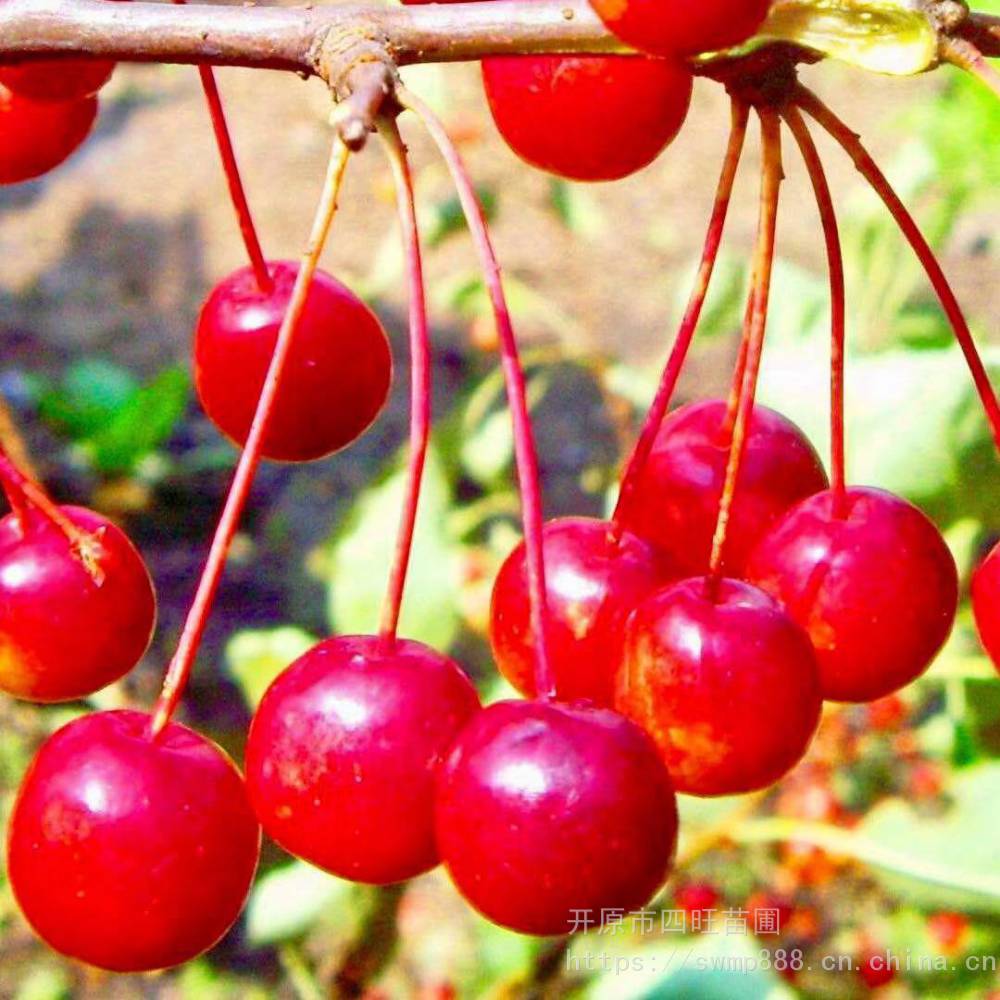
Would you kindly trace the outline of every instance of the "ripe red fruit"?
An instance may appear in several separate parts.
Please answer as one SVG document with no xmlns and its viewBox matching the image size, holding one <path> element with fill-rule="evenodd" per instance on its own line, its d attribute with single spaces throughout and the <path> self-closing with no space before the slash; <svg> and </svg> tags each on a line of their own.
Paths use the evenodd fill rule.
<svg viewBox="0 0 1000 1000">
<path fill-rule="evenodd" d="M 281 461 L 305 461 L 328 455 L 354 441 L 372 423 L 384 405 L 391 382 L 392 362 L 388 340 L 380 322 L 364 303 L 329 274 L 317 270 L 296 332 L 264 442 L 263 455 Z M 241 445 L 246 440 L 299 266 L 297 262 L 281 261 L 267 265 L 274 284 L 269 293 L 262 292 L 251 267 L 240 268 L 215 286 L 202 308 L 194 336 L 196 390 L 207 414 L 226 435 Z"/>
<path fill-rule="evenodd" d="M 472 906 L 496 923 L 524 933 L 547 935 L 570 933 L 579 919 L 594 927 L 608 909 L 630 910 L 644 905 L 665 879 L 673 857 L 677 828 L 676 804 L 669 779 L 652 745 L 641 731 L 614 712 L 580 703 L 500 701 L 475 716 L 458 738 L 439 775 L 436 826 L 441 857 L 456 885 Z"/>
<path fill-rule="evenodd" d="M 748 39 L 762 23 L 768 11 L 769 0 L 700 0 L 696 4 L 684 0 L 591 0 L 591 5 L 611 31 L 624 41 L 642 50 L 658 55 L 691 55 L 732 47 Z"/>
<path fill-rule="evenodd" d="M 610 708 L 613 699 L 615 671 L 620 660 L 624 623 L 634 606 L 668 579 L 652 547 L 627 531 L 615 542 L 611 523 L 595 519 L 576 517 L 551 520 L 542 528 L 549 616 L 548 647 L 559 697 L 564 700 L 587 699 Z M 490 641 L 500 671 L 520 693 L 534 695 L 535 644 L 530 622 L 530 611 L 524 543 L 519 544 L 503 564 L 494 584 L 491 604 Z"/>
<path fill-rule="evenodd" d="M 23 780 L 10 821 L 8 836 L 8 873 L 17 902 L 35 931 L 55 950 L 89 964 L 114 971 L 149 971 L 186 962 L 214 945 L 236 920 L 249 890 L 257 864 L 261 836 L 237 768 L 215 744 L 187 728 L 172 722 L 153 740 L 148 735 L 150 715 L 132 711 L 111 711 L 84 716 L 61 728 L 43 744 Z"/>
<path fill-rule="evenodd" d="M 560 56 L 534 56 L 530 57 L 496 57 L 483 60 L 482 67 L 486 94 L 496 126 L 512 150 L 532 165 L 567 178 L 584 181 L 609 181 L 627 176 L 650 164 L 678 133 L 686 117 L 692 89 L 692 75 L 683 65 L 669 60 L 653 60 L 622 56 L 582 57 Z"/>
<path fill-rule="evenodd" d="M 66 160 L 86 138 L 96 117 L 98 104 L 95 97 L 63 102 L 41 102 L 22 97 L 0 86 L 0 184 L 12 184 L 40 176 Z"/>
<path fill-rule="evenodd" d="M 10 513 L 0 521 L 0 691 L 44 703 L 82 698 L 116 681 L 135 666 L 148 647 L 155 623 L 156 603 L 152 582 L 140 555 L 122 531 L 96 512 L 76 507 L 60 508 L 74 525 L 86 533 L 84 549 L 74 547 L 63 530 L 41 512 L 28 506 L 22 516 Z"/>
<path fill-rule="evenodd" d="M 695 915 L 698 922 L 707 924 L 710 919 L 709 914 L 716 910 L 721 898 L 717 889 L 711 884 L 707 882 L 694 882 L 676 889 L 673 895 L 676 908 L 683 911 L 690 918 Z"/>
<path fill-rule="evenodd" d="M 1000 671 L 1000 544 L 997 544 L 978 567 L 972 577 L 971 588 L 972 605 L 977 629 L 983 646 L 996 667 Z"/>
<path fill-rule="evenodd" d="M 707 571 L 729 452 L 726 428 L 727 404 L 721 400 L 706 400 L 679 407 L 662 424 L 652 452 L 630 501 L 621 512 L 622 524 L 654 545 L 686 575 L 698 575 Z M 777 412 L 758 404 L 753 411 L 729 523 L 723 571 L 739 576 L 756 541 L 795 502 L 827 487 L 828 482 L 818 455 L 799 428 Z"/>
<path fill-rule="evenodd" d="M 823 492 L 796 505 L 761 542 L 747 565 L 747 578 L 782 601 L 789 614 L 808 631 L 816 652 L 824 698 L 854 702 L 877 699 L 910 683 L 928 667 L 951 630 L 957 603 L 957 573 L 954 561 L 938 530 L 922 512 L 909 503 L 882 490 L 861 487 L 848 489 L 844 518 L 834 516 L 832 492 Z"/>
<path fill-rule="evenodd" d="M 803 755 L 818 724 L 821 702 L 815 659 L 807 636 L 770 596 L 750 585 L 730 579 L 721 580 L 715 600 L 707 595 L 705 578 L 691 578 L 657 592 L 637 607 L 626 627 L 624 658 L 618 677 L 616 708 L 652 735 L 678 791 L 701 795 L 734 794 L 767 787 L 787 772 Z"/>
<path fill-rule="evenodd" d="M 930 915 L 927 920 L 927 929 L 932 939 L 945 954 L 956 954 L 963 950 L 970 933 L 970 927 L 968 919 L 963 914 L 947 911 L 943 911 Z"/>
<path fill-rule="evenodd" d="M 398 639 L 386 648 L 378 636 L 339 636 L 321 642 L 291 665 L 267 690 L 251 726 L 246 753 L 247 783 L 253 805 L 267 833 L 289 852 L 341 877 L 381 884 L 406 880 L 438 864 L 433 827 L 434 776 L 456 734 L 480 706 L 472 683 L 452 660 L 415 641 Z"/>
<path fill-rule="evenodd" d="M 875 989 L 889 984 L 895 979 L 896 973 L 892 958 L 888 953 L 866 953 L 860 958 L 859 969 L 859 974 L 865 985 L 871 989 Z"/>
<path fill-rule="evenodd" d="M 0 83 L 15 94 L 39 102 L 70 101 L 93 96 L 109 79 L 115 67 L 115 62 L 111 60 L 85 59 L 41 60 L 14 65 L 0 66 Z"/>
</svg>

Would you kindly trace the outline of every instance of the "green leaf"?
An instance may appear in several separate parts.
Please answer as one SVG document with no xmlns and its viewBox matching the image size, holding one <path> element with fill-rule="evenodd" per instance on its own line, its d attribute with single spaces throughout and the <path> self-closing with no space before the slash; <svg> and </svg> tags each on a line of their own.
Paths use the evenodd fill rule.
<svg viewBox="0 0 1000 1000">
<path fill-rule="evenodd" d="M 596 978 L 582 994 L 588 1000 L 737 1000 L 790 1000 L 795 995 L 765 963 L 771 964 L 771 952 L 750 935 L 704 935 L 694 940 L 679 936 L 673 941 L 660 940 L 648 947 L 614 947 L 615 938 L 592 936 L 581 939 L 565 961 L 574 970 L 574 958 L 585 965 L 588 952 L 593 962 L 600 963 L 605 955 L 612 967 Z"/>
<path fill-rule="evenodd" d="M 304 630 L 290 626 L 271 629 L 248 629 L 237 632 L 227 642 L 224 654 L 227 671 L 239 687 L 249 708 L 255 709 L 271 683 L 288 665 L 315 645 L 317 640 Z"/>
<path fill-rule="evenodd" d="M 956 485 L 969 479 L 974 490 L 976 478 L 996 468 L 995 458 L 988 461 L 982 451 L 985 423 L 980 412 L 978 432 L 965 446 L 981 455 L 974 463 L 963 457 L 957 436 L 964 425 L 961 418 L 967 411 L 971 389 L 965 363 L 957 347 L 945 350 L 896 350 L 849 358 L 846 367 L 847 403 L 846 423 L 847 469 L 850 482 L 883 487 L 929 508 L 931 512 L 945 520 L 953 513 Z M 776 408 L 800 425 L 825 457 L 828 453 L 828 368 L 816 346 L 801 343 L 766 352 L 759 388 L 759 401 Z M 985 489 L 982 498 L 996 497 Z"/>
<path fill-rule="evenodd" d="M 165 370 L 137 391 L 117 410 L 109 423 L 89 437 L 84 444 L 84 450 L 97 469 L 108 474 L 119 474 L 131 472 L 138 462 L 167 439 L 185 412 L 189 393 L 189 377 L 185 368 L 175 367 Z"/>
<path fill-rule="evenodd" d="M 246 911 L 246 933 L 249 944 L 259 947 L 295 938 L 307 932 L 322 914 L 337 907 L 348 909 L 355 897 L 355 884 L 339 879 L 301 861 L 294 862 L 272 870 L 258 880 L 251 894 Z"/>
<path fill-rule="evenodd" d="M 396 465 L 392 475 L 359 494 L 335 539 L 331 555 L 328 600 L 329 615 L 334 628 L 340 633 L 370 633 L 377 625 L 396 540 L 396 529 L 405 487 L 405 469 Z M 428 453 L 400 625 L 400 635 L 428 643 L 438 649 L 448 648 L 461 622 L 457 610 L 458 578 L 454 547 L 445 527 L 453 495 L 436 447 L 432 444 Z"/>
<path fill-rule="evenodd" d="M 31 970 L 26 977 L 19 985 L 14 995 L 14 1000 L 62 1000 L 71 996 L 72 982 L 66 971 L 56 966 L 44 965 Z"/>
<path fill-rule="evenodd" d="M 550 202 L 556 214 L 568 230 L 582 237 L 595 239 L 604 235 L 608 226 L 599 202 L 588 188 L 583 185 L 570 183 L 560 178 L 551 178 L 549 184 Z"/>
<path fill-rule="evenodd" d="M 1000 793 L 1000 762 L 988 762 L 963 770 L 953 777 L 950 785 L 951 805 L 940 815 L 920 811 L 897 797 L 879 803 L 851 830 L 819 823 L 808 823 L 777 817 L 750 821 L 734 829 L 734 839 L 741 844 L 791 840 L 820 847 L 833 854 L 867 863 L 894 898 L 901 898 L 924 908 L 995 915 L 1000 905 L 1000 838 L 996 837 L 995 804 Z"/>
<path fill-rule="evenodd" d="M 109 361 L 94 358 L 77 361 L 68 368 L 57 387 L 46 389 L 38 403 L 41 418 L 72 438 L 81 438 L 97 431 L 138 392 L 139 383 L 128 371 Z"/>
</svg>

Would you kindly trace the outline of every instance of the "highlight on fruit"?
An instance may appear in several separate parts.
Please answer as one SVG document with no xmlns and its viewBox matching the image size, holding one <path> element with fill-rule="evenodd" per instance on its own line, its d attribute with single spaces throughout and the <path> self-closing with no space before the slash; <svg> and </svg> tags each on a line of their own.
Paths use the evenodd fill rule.
<svg viewBox="0 0 1000 1000">
<path fill-rule="evenodd" d="M 145 175 L 143 242 L 160 226 L 157 201 L 223 205 L 235 224 L 223 238 L 185 228 L 174 266 L 192 295 L 158 302 L 143 249 L 127 249 L 116 210 L 81 232 L 48 277 L 3 279 L 13 316 L 49 309 L 38 334 L 14 330 L 0 398 L 0 698 L 8 906 L 0 936 L 0 994 L 13 997 L 653 997 L 1000 997 L 1000 864 L 995 833 L 1000 776 L 1000 356 L 992 323 L 1000 14 L 953 3 L 792 0 L 597 0 L 245 6 L 6 0 L 0 12 L 0 236 L 48 227 L 60 233 L 90 189 L 135 191 L 127 145 L 164 128 L 159 92 L 198 88 L 206 120 L 155 140 L 182 145 Z M 140 311 L 152 327 L 184 327 L 176 364 L 143 383 L 123 359 L 141 356 Z M 897 77 L 920 76 L 891 140 L 854 131 Z M 108 330 L 59 353 L 62 301 L 87 302 Z M 293 122 L 294 87 L 277 100 L 262 69 L 317 78 Z M 119 289 L 91 260 L 127 271 Z M 230 132 L 229 67 L 240 120 Z"/>
</svg>

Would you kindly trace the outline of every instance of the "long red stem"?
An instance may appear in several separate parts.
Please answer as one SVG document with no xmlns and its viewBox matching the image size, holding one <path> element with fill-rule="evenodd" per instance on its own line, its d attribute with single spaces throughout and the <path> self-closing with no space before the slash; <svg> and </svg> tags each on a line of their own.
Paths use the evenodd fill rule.
<svg viewBox="0 0 1000 1000">
<path fill-rule="evenodd" d="M 828 108 L 813 94 L 804 87 L 797 87 L 795 102 L 837 141 L 854 162 L 857 168 L 886 206 L 920 261 L 948 318 L 965 358 L 984 409 L 996 446 L 1000 452 L 1000 404 L 958 302 L 938 261 L 915 221 L 856 135 Z"/>
<path fill-rule="evenodd" d="M 237 529 L 261 456 L 261 449 L 298 322 L 306 303 L 310 286 L 336 210 L 338 196 L 350 153 L 338 137 L 333 145 L 322 192 L 313 223 L 307 247 L 303 254 L 286 312 L 283 319 L 247 440 L 241 454 L 177 648 L 168 668 L 161 693 L 154 710 L 150 731 L 154 738 L 167 723 L 176 707 L 191 670 L 205 627 L 208 614 L 222 575 L 232 539 Z"/>
<path fill-rule="evenodd" d="M 260 243 L 247 198 L 216 80 L 212 66 L 199 65 L 198 70 L 226 180 L 242 237 L 260 291 L 267 296 L 273 289 L 273 282 Z M 184 5 L 187 0 L 174 0 L 175 4 Z"/>
<path fill-rule="evenodd" d="M 380 622 L 380 634 L 384 643 L 391 645 L 396 637 L 406 576 L 411 554 L 431 422 L 431 380 L 429 335 L 420 243 L 411 174 L 404 145 L 394 119 L 383 119 L 378 125 L 387 153 L 394 179 L 400 228 L 403 242 L 409 291 L 409 327 L 411 374 L 410 450 L 406 489 L 403 501 L 394 556 Z"/>
<path fill-rule="evenodd" d="M 783 178 L 779 119 L 773 111 L 761 109 L 762 155 L 762 173 L 758 230 L 753 272 L 753 282 L 745 367 L 730 447 L 706 582 L 706 592 L 711 600 L 716 598 L 723 572 L 725 548 L 729 522 L 754 404 L 766 326 L 775 240 L 777 214 L 780 185 Z"/>
<path fill-rule="evenodd" d="M 731 125 L 728 143 L 716 191 L 713 209 L 705 239 L 700 264 L 685 311 L 657 389 L 624 472 L 618 500 L 611 520 L 617 527 L 635 492 L 655 443 L 656 437 L 669 407 L 699 321 L 714 269 L 727 217 L 733 187 L 744 144 L 749 111 L 747 104 L 734 97 L 731 104 Z"/>
<path fill-rule="evenodd" d="M 844 517 L 846 512 L 845 438 L 844 433 L 845 398 L 844 370 L 846 333 L 845 326 L 845 285 L 843 257 L 835 208 L 823 165 L 809 130 L 797 108 L 789 104 L 781 113 L 797 143 L 813 188 L 823 231 L 828 263 L 831 304 L 830 390 L 831 484 L 834 517 Z"/>
<path fill-rule="evenodd" d="M 49 496 L 43 488 L 28 476 L 0 448 L 0 483 L 14 513 L 22 523 L 29 507 L 34 507 L 62 531 L 72 546 L 81 546 L 90 536 L 75 524 Z"/>
<path fill-rule="evenodd" d="M 510 315 L 503 288 L 500 269 L 477 194 L 459 154 L 441 122 L 421 100 L 401 88 L 396 96 L 403 107 L 414 112 L 421 120 L 439 149 L 450 172 L 479 257 L 491 303 L 500 343 L 501 360 L 513 425 L 515 461 L 520 489 L 532 626 L 536 653 L 535 686 L 537 695 L 542 698 L 555 697 L 555 685 L 548 644 L 548 617 L 543 546 L 543 520 L 537 456 L 528 407 L 524 377 Z"/>
</svg>

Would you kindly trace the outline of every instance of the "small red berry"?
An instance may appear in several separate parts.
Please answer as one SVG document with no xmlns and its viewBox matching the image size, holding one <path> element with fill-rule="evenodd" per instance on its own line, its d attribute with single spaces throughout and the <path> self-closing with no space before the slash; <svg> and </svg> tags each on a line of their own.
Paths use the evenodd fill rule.
<svg viewBox="0 0 1000 1000">
<path fill-rule="evenodd" d="M 865 985 L 871 989 L 876 989 L 892 982 L 896 976 L 896 970 L 889 955 L 885 953 L 866 953 L 860 958 L 859 969 L 859 974 Z"/>
<path fill-rule="evenodd" d="M 991 551 L 975 571 L 971 585 L 972 606 L 979 635 L 984 648 L 998 670 L 1000 670 L 1000 542 Z"/>
<path fill-rule="evenodd" d="M 609 28 L 623 40 L 640 49 L 658 55 L 691 55 L 728 48 L 746 41 L 762 23 L 768 11 L 769 0 L 698 0 L 697 4 L 685 0 L 591 0 L 591 5 Z"/>
<path fill-rule="evenodd" d="M 150 971 L 186 962 L 212 947 L 236 920 L 249 891 L 259 856 L 260 832 L 235 765 L 215 744 L 187 728 L 172 722 L 156 737 L 149 737 L 150 716 L 132 711 L 112 711 L 83 716 L 60 729 L 43 744 L 23 780 L 10 821 L 8 836 L 8 873 L 17 902 L 35 931 L 55 950 L 94 966 L 120 972 Z"/>
<path fill-rule="evenodd" d="M 247 781 L 251 800 L 266 832 L 291 853 L 341 877 L 369 883 L 396 883 L 433 868 L 439 862 L 433 828 L 434 775 L 458 731 L 480 707 L 475 688 L 453 661 L 422 644 L 408 640 L 384 641 L 376 636 L 339 636 L 321 642 L 285 670 L 267 690 L 251 725 L 246 752 Z"/>
<path fill-rule="evenodd" d="M 96 118 L 98 103 L 94 97 L 62 102 L 32 101 L 0 86 L 0 184 L 14 184 L 37 177 L 51 170 L 69 157 L 86 138 Z"/>
<path fill-rule="evenodd" d="M 436 826 L 442 859 L 460 892 L 478 910 L 494 922 L 523 933 L 560 936 L 580 926 L 597 926 L 611 908 L 627 911 L 645 905 L 665 879 L 673 857 L 677 828 L 676 804 L 670 782 L 653 746 L 641 731 L 614 712 L 581 703 L 503 701 L 494 704 L 475 716 L 459 737 L 439 775 Z"/>
<path fill-rule="evenodd" d="M 871 702 L 867 707 L 867 717 L 869 726 L 874 730 L 889 731 L 897 729 L 907 717 L 908 709 L 905 701 L 897 694 L 891 694 Z"/>
<path fill-rule="evenodd" d="M 0 521 L 0 690 L 17 697 L 46 702 L 71 700 L 87 696 L 121 678 L 137 664 L 149 645 L 156 618 L 156 602 L 152 582 L 139 554 L 121 530 L 96 512 L 73 506 L 60 509 L 83 534 L 82 544 L 74 546 L 62 529 L 37 509 L 27 507 L 23 515 L 9 514 Z"/>
<path fill-rule="evenodd" d="M 970 932 L 969 920 L 963 915 L 953 912 L 944 911 L 930 915 L 927 921 L 928 933 L 945 954 L 956 954 L 962 951 Z"/>
<path fill-rule="evenodd" d="M 620 179 L 650 164 L 674 138 L 684 122 L 691 97 L 692 76 L 680 63 L 623 56 L 519 56 L 487 58 L 482 63 L 484 86 L 493 118 L 506 143 L 523 159 L 536 167 L 574 180 L 601 181 Z"/>
<path fill-rule="evenodd" d="M 557 693 L 562 700 L 588 699 L 609 708 L 613 700 L 615 671 L 620 660 L 625 619 L 642 599 L 669 579 L 652 547 L 627 531 L 615 539 L 613 524 L 595 519 L 574 517 L 555 519 L 544 524 L 543 535 L 549 620 L 548 649 L 555 675 Z M 519 544 L 504 563 L 495 581 L 491 602 L 490 641 L 500 671 L 520 693 L 534 695 L 535 642 L 530 623 L 530 611 L 524 543 Z"/>
<path fill-rule="evenodd" d="M 392 361 L 388 340 L 380 322 L 364 303 L 329 274 L 317 270 L 295 335 L 264 441 L 263 454 L 282 461 L 305 461 L 325 456 L 350 444 L 368 428 L 385 404 L 391 381 Z M 198 395 L 207 414 L 226 435 L 241 445 L 246 440 L 299 266 L 296 262 L 280 261 L 267 265 L 274 285 L 267 294 L 261 291 L 252 268 L 241 268 L 217 284 L 202 307 L 195 334 L 195 378 Z"/>
<path fill-rule="evenodd" d="M 708 919 L 708 915 L 716 909 L 721 898 L 719 892 L 710 882 L 694 882 L 683 886 L 675 890 L 673 894 L 674 904 L 677 909 L 681 910 L 690 918 L 696 914 L 696 920 L 704 921 Z"/>
<path fill-rule="evenodd" d="M 632 614 L 626 627 L 624 659 L 618 677 L 616 708 L 647 731 L 657 744 L 678 791 L 701 795 L 734 794 L 767 787 L 791 769 L 804 754 L 819 722 L 821 702 L 815 660 L 807 636 L 767 593 L 731 578 L 720 581 L 715 597 L 706 592 L 706 579 L 694 578 L 664 588 L 645 600 Z"/>
<path fill-rule="evenodd" d="M 904 687 L 927 669 L 951 630 L 957 604 L 958 584 L 955 563 L 937 528 L 918 508 L 882 490 L 857 487 L 848 489 L 844 516 L 835 515 L 833 493 L 825 492 L 804 500 L 789 512 L 760 543 L 748 563 L 747 578 L 777 598 L 809 634 L 816 651 L 824 697 L 835 701 L 871 701 Z"/>
<path fill-rule="evenodd" d="M 623 525 L 655 545 L 684 575 L 698 575 L 707 571 L 729 455 L 729 436 L 725 429 L 728 409 L 726 401 L 710 399 L 683 406 L 669 414 L 659 430 L 651 455 L 638 480 L 636 490 L 621 512 Z M 827 487 L 828 482 L 817 453 L 799 428 L 777 412 L 757 404 L 753 412 L 728 527 L 725 572 L 739 576 L 755 543 L 787 509 L 800 500 Z"/>
</svg>

